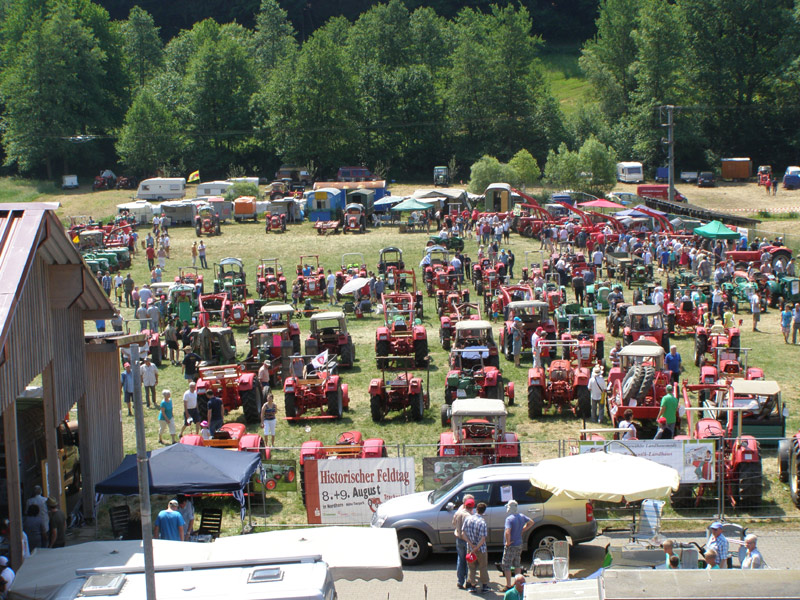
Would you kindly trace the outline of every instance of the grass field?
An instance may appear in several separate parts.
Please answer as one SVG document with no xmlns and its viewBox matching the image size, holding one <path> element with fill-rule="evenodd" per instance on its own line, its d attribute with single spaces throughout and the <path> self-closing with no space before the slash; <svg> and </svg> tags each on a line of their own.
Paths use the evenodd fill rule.
<svg viewBox="0 0 800 600">
<path fill-rule="evenodd" d="M 276 444 L 294 449 L 310 438 L 332 443 L 340 432 L 352 429 L 361 430 L 366 437 L 382 437 L 390 448 L 390 453 L 405 452 L 418 458 L 434 455 L 441 429 L 438 410 L 442 402 L 447 356 L 438 343 L 438 321 L 432 299 L 425 299 L 425 319 L 432 359 L 430 374 L 431 409 L 422 423 L 416 424 L 401 413 L 391 413 L 384 424 L 374 425 L 369 414 L 368 384 L 371 378 L 380 376 L 374 357 L 374 331 L 382 319 L 375 315 L 359 320 L 349 320 L 349 326 L 358 348 L 356 368 L 341 371 L 344 380 L 350 387 L 351 408 L 340 422 L 311 421 L 306 425 L 291 425 L 282 420 L 283 396 L 281 390 L 275 394 L 280 410 Z M 323 267 L 337 270 L 343 253 L 362 252 L 370 269 L 375 269 L 379 250 L 392 245 L 403 248 L 407 265 L 417 268 L 427 238 L 423 233 L 400 234 L 396 228 L 371 229 L 364 235 L 318 236 L 309 223 L 290 226 L 286 234 L 264 234 L 263 222 L 222 225 L 222 236 L 204 239 L 207 246 L 209 266 L 225 256 L 240 257 L 244 262 L 252 293 L 258 259 L 274 256 L 279 258 L 287 275 L 291 279 L 300 254 L 319 254 Z M 748 315 L 744 315 L 742 346 L 750 348 L 750 364 L 763 367 L 769 377 L 781 382 L 790 415 L 787 431 L 796 431 L 800 423 L 800 397 L 797 386 L 796 366 L 798 349 L 781 344 L 776 311 L 772 310 L 762 320 L 761 333 L 749 332 Z M 558 440 L 577 439 L 580 422 L 570 417 L 548 417 L 535 421 L 528 420 L 526 402 L 526 365 L 519 369 L 501 358 L 501 366 L 505 378 L 516 383 L 517 404 L 509 408 L 509 429 L 516 432 L 526 444 L 523 449 L 523 460 L 532 460 L 557 455 Z M 66 195 L 55 189 L 14 180 L 1 180 L 0 196 L 7 201 L 32 200 L 61 202 L 60 216 L 91 214 L 97 219 L 115 213 L 115 204 L 128 200 L 131 192 L 91 192 L 84 189 Z M 775 451 L 764 451 L 764 470 L 768 477 L 765 493 L 765 507 L 753 514 L 770 515 L 795 515 L 786 484 L 777 483 Z M 266 509 L 270 523 L 305 523 L 305 512 L 297 494 L 270 494 Z M 173 278 L 179 266 L 191 265 L 190 246 L 197 239 L 193 230 L 186 227 L 171 228 L 172 250 L 164 280 Z M 186 387 L 179 369 L 166 362 L 160 371 L 159 389 L 170 388 L 175 400 L 176 415 L 183 413 L 180 399 Z M 675 340 L 685 361 L 687 380 L 697 381 L 698 372 L 692 363 L 692 339 L 687 337 Z M 524 261 L 524 250 L 538 248 L 539 243 L 513 236 L 509 247 L 517 257 L 517 272 Z M 150 410 L 146 416 L 146 436 L 149 448 L 157 448 L 157 410 Z M 135 452 L 133 418 L 123 415 L 125 453 Z M 149 280 L 146 262 L 140 254 L 130 271 L 138 285 Z M 239 357 L 247 350 L 246 339 L 247 328 L 236 329 Z M 275 452 L 277 458 L 294 458 L 297 450 Z M 466 252 L 475 257 L 477 243 L 467 240 Z M 228 531 L 237 529 L 232 506 L 228 521 Z M 229 415 L 228 420 L 244 420 L 239 410 Z M 406 193 L 411 186 L 396 186 L 395 193 Z M 307 321 L 300 319 L 301 334 L 307 334 Z M 714 505 L 704 504 L 704 514 L 712 514 Z M 123 308 L 124 318 L 132 318 L 132 310 Z M 421 460 L 418 460 L 419 480 L 421 484 Z M 689 518 L 693 513 L 688 510 L 680 515 Z M 420 444 L 433 445 L 426 448 L 411 447 Z M 205 271 L 206 279 L 211 280 L 211 271 Z M 162 502 L 154 502 L 154 508 L 161 508 Z M 607 350 L 614 341 L 606 341 Z"/>
<path fill-rule="evenodd" d="M 561 45 L 547 44 L 541 54 L 540 58 L 544 67 L 544 76 L 550 87 L 552 93 L 558 102 L 565 115 L 569 115 L 576 111 L 581 104 L 591 100 L 591 84 L 586 81 L 578 64 L 578 59 L 580 55 L 580 48 L 575 45 Z"/>
</svg>

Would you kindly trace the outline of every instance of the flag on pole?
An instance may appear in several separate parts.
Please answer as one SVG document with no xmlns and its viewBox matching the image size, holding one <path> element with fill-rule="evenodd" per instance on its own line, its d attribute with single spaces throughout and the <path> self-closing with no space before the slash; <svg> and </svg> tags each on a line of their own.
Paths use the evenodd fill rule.
<svg viewBox="0 0 800 600">
<path fill-rule="evenodd" d="M 200 180 L 200 175 L 199 170 L 197 170 L 190 174 L 187 180 L 188 183 L 199 182 Z"/>
<path fill-rule="evenodd" d="M 317 355 L 312 359 L 310 364 L 317 369 L 322 369 L 328 361 L 328 350 L 326 349 L 321 353 Z"/>
</svg>

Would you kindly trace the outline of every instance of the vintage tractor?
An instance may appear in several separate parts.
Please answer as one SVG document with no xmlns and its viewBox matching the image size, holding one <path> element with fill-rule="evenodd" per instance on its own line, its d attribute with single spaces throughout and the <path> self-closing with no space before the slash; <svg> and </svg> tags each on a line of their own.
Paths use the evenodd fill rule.
<svg viewBox="0 0 800 600">
<path fill-rule="evenodd" d="M 335 274 L 335 287 L 337 292 L 347 283 L 355 278 L 367 278 L 368 274 L 364 254 L 356 252 L 357 253 L 344 253 L 341 258 L 340 268 Z"/>
<path fill-rule="evenodd" d="M 305 354 L 314 356 L 326 350 L 329 356 L 338 356 L 338 367 L 353 367 L 356 356 L 356 351 L 351 337 L 347 329 L 347 325 L 344 313 L 340 311 L 329 311 L 311 315 L 309 323 L 309 337 L 305 343 Z"/>
<path fill-rule="evenodd" d="M 583 314 L 567 314 L 567 323 L 566 330 L 561 333 L 561 339 L 563 351 L 562 358 L 570 361 L 581 367 L 591 368 L 597 364 L 603 364 L 605 360 L 604 348 L 605 336 L 596 331 L 596 314 L 585 313 Z"/>
<path fill-rule="evenodd" d="M 195 267 L 179 267 L 179 272 L 175 279 L 175 283 L 189 285 L 202 288 L 204 277 Z"/>
<path fill-rule="evenodd" d="M 670 382 L 671 378 L 670 371 L 664 367 L 665 350 L 653 340 L 640 339 L 625 346 L 618 354 L 620 365 L 610 368 L 607 380 L 610 390 L 607 401 L 608 412 L 614 427 L 623 419 L 624 412 L 628 409 L 632 410 L 634 418 L 646 426 L 654 425 L 659 412 L 661 399 L 668 391 L 677 394 Z"/>
<path fill-rule="evenodd" d="M 482 297 L 487 281 L 499 281 L 499 276 L 494 261 L 487 257 L 483 257 L 472 264 L 471 275 L 472 282 L 478 295 Z"/>
<path fill-rule="evenodd" d="M 436 300 L 437 304 L 437 313 L 440 319 L 447 315 L 453 315 L 456 311 L 456 306 L 460 304 L 464 304 L 469 302 L 470 297 L 468 288 L 461 290 L 454 290 L 446 293 L 442 291 L 437 292 Z"/>
<path fill-rule="evenodd" d="M 236 362 L 236 343 L 231 329 L 227 327 L 210 327 L 204 326 L 190 331 L 190 345 L 193 352 L 200 356 L 201 360 L 200 366 L 211 366 Z"/>
<path fill-rule="evenodd" d="M 253 196 L 243 196 L 236 198 L 233 202 L 233 216 L 235 221 L 239 222 L 250 219 L 257 223 L 258 219 L 256 206 L 257 202 L 257 198 Z"/>
<path fill-rule="evenodd" d="M 396 247 L 385 247 L 379 251 L 379 259 L 377 267 L 379 274 L 387 274 L 392 269 L 402 271 L 405 269 L 405 264 L 403 260 L 403 253 L 401 249 Z"/>
<path fill-rule="evenodd" d="M 499 351 L 496 343 L 493 337 L 493 332 L 491 323 L 485 320 L 477 320 L 470 319 L 457 322 L 455 324 L 451 346 L 451 352 L 460 350 L 471 349 L 488 349 L 489 355 L 485 362 L 488 365 L 499 369 Z"/>
<path fill-rule="evenodd" d="M 363 204 L 353 203 L 345 205 L 343 219 L 343 233 L 353 232 L 364 233 L 366 232 L 366 223 L 367 219 L 365 209 Z"/>
<path fill-rule="evenodd" d="M 300 263 L 297 267 L 297 282 L 300 286 L 301 292 L 301 299 L 310 298 L 323 298 L 326 294 L 326 290 L 324 269 L 319 264 L 319 255 L 300 255 Z"/>
<path fill-rule="evenodd" d="M 214 293 L 217 294 L 225 292 L 229 294 L 232 301 L 243 300 L 248 296 L 246 281 L 246 274 L 241 259 L 230 257 L 220 259 L 220 262 L 214 265 L 216 274 L 213 284 Z"/>
<path fill-rule="evenodd" d="M 698 326 L 695 331 L 694 356 L 694 364 L 698 367 L 705 363 L 709 354 L 714 361 L 719 359 L 718 352 L 722 349 L 727 349 L 733 354 L 738 356 L 740 348 L 740 331 L 738 327 L 726 328 L 720 324 L 715 324 L 709 328 L 702 326 Z"/>
<path fill-rule="evenodd" d="M 194 219 L 195 232 L 197 237 L 201 237 L 204 234 L 210 236 L 221 234 L 220 219 L 213 207 L 207 203 L 199 203 L 196 207 L 196 215 Z"/>
<path fill-rule="evenodd" d="M 774 246 L 770 245 L 756 250 L 731 250 L 726 252 L 726 259 L 734 261 L 737 267 L 746 267 L 750 262 L 760 265 L 762 256 L 765 252 L 769 254 L 771 262 L 772 272 L 778 271 L 785 272 L 785 268 L 788 264 L 792 257 L 792 250 L 784 246 Z M 780 262 L 783 268 L 776 269 L 777 263 Z"/>
<path fill-rule="evenodd" d="M 520 446 L 517 434 L 506 431 L 507 410 L 502 400 L 487 398 L 466 398 L 455 400 L 452 405 L 443 404 L 442 409 L 442 423 L 451 423 L 451 430 L 441 433 L 438 448 L 438 457 L 480 456 L 485 464 L 520 462 Z"/>
<path fill-rule="evenodd" d="M 207 326 L 214 321 L 218 321 L 225 324 L 224 318 L 229 311 L 230 303 L 230 299 L 228 293 L 218 293 L 214 294 L 203 294 L 198 297 L 197 327 L 202 327 Z"/>
<path fill-rule="evenodd" d="M 437 188 L 439 186 L 448 187 L 450 182 L 449 168 L 446 166 L 434 166 L 433 176 L 434 184 Z"/>
<path fill-rule="evenodd" d="M 535 300 L 535 293 L 532 287 L 526 284 L 519 284 L 515 285 L 501 285 L 499 291 L 501 312 L 505 315 L 505 309 L 511 302 L 530 301 Z"/>
<path fill-rule="evenodd" d="M 247 434 L 245 423 L 231 422 L 222 425 L 209 440 L 204 439 L 201 435 L 195 434 L 184 435 L 180 439 L 180 443 L 185 445 L 211 447 L 261 453 L 263 458 L 267 458 L 268 450 L 265 446 L 263 438 L 257 433 Z"/>
<path fill-rule="evenodd" d="M 424 281 L 428 295 L 431 297 L 435 296 L 437 290 L 449 291 L 458 288 L 458 276 L 455 272 L 455 268 L 450 263 L 450 256 L 449 252 L 446 248 L 439 246 L 431 246 L 426 248 L 426 256 L 429 261 L 424 267 Z"/>
<path fill-rule="evenodd" d="M 423 419 L 425 410 L 429 408 L 430 402 L 427 384 L 423 388 L 423 379 L 406 370 L 391 372 L 387 381 L 387 372 L 383 369 L 381 378 L 372 378 L 369 385 L 371 417 L 373 421 L 377 423 L 382 422 L 388 413 L 392 411 L 399 411 L 404 412 L 409 408 L 413 422 L 418 422 Z M 389 357 L 389 360 L 394 359 L 402 359 L 402 357 Z"/>
<path fill-rule="evenodd" d="M 285 276 L 282 267 L 278 262 L 278 258 L 262 258 L 257 269 L 257 278 L 256 291 L 258 296 L 262 299 L 286 301 L 287 293 L 287 285 Z"/>
<path fill-rule="evenodd" d="M 289 305 L 275 303 L 271 303 L 262 307 L 261 315 L 265 318 L 265 325 L 251 331 L 248 338 L 251 347 L 247 357 L 242 363 L 245 369 L 257 373 L 266 360 L 269 370 L 271 386 L 279 385 L 288 374 L 284 371 L 284 360 L 288 354 L 299 354 L 301 349 L 299 327 L 290 319 L 294 309 Z"/>
<path fill-rule="evenodd" d="M 677 296 L 666 303 L 666 308 L 667 328 L 670 335 L 685 335 L 694 334 L 697 327 L 703 324 L 704 309 L 701 303 L 696 303 L 687 295 L 684 300 Z M 675 287 L 675 292 L 680 293 L 679 289 Z"/>
<path fill-rule="evenodd" d="M 378 367 L 383 369 L 390 361 L 388 357 L 403 357 L 406 361 L 413 358 L 414 366 L 423 367 L 428 364 L 428 347 L 427 334 L 425 326 L 416 324 L 416 298 L 410 293 L 384 293 L 381 299 L 384 312 L 384 325 L 377 328 L 375 336 L 375 350 Z"/>
<path fill-rule="evenodd" d="M 301 351 L 300 334 L 299 326 L 291 319 L 295 312 L 293 307 L 289 304 L 277 302 L 270 302 L 261 306 L 259 313 L 266 327 L 271 328 L 286 327 L 289 331 L 289 336 L 292 341 L 292 349 L 293 353 L 298 353 Z"/>
<path fill-rule="evenodd" d="M 769 291 L 769 302 L 772 307 L 777 307 L 785 302 L 792 303 L 800 302 L 800 278 L 784 275 L 777 275 L 779 276 L 770 275 L 766 285 Z"/>
<path fill-rule="evenodd" d="M 700 384 L 714 384 L 732 381 L 736 379 L 755 380 L 764 380 L 764 372 L 762 368 L 748 366 L 747 360 L 748 354 L 748 349 L 739 347 L 736 351 L 728 347 L 716 347 L 711 351 L 702 357 L 700 367 Z M 705 395 L 702 389 L 699 393 L 701 400 L 706 400 Z"/>
<path fill-rule="evenodd" d="M 344 410 L 349 409 L 349 396 L 347 384 L 342 383 L 340 376 L 336 372 L 336 360 L 330 357 L 326 362 L 316 360 L 315 356 L 300 356 L 294 355 L 292 359 L 289 376 L 285 378 L 283 386 L 286 420 L 292 421 L 302 419 L 341 419 Z M 311 410 L 320 410 L 320 415 L 306 415 Z"/>
<path fill-rule="evenodd" d="M 500 345 L 504 354 L 509 361 L 513 361 L 513 351 L 512 330 L 515 326 L 516 318 L 520 318 L 522 329 L 522 352 L 531 352 L 532 335 L 540 326 L 544 331 L 544 336 L 550 341 L 557 339 L 555 322 L 550 317 L 548 304 L 541 301 L 514 301 L 506 305 L 504 312 L 504 323 L 500 335 Z M 550 353 L 552 347 L 542 347 L 541 357 L 545 362 L 555 356 Z"/>
<path fill-rule="evenodd" d="M 296 479 L 296 469 L 294 465 L 289 465 L 277 463 L 262 463 L 262 471 L 260 475 L 263 479 L 263 485 L 265 490 L 270 491 L 275 489 L 280 482 L 284 481 L 288 483 L 293 483 Z"/>
<path fill-rule="evenodd" d="M 456 323 L 466 320 L 481 320 L 480 303 L 460 302 L 452 306 L 452 310 L 440 317 L 440 329 L 439 334 L 440 342 L 443 348 L 448 351 L 450 350 L 454 327 Z"/>
<path fill-rule="evenodd" d="M 775 380 L 738 378 L 740 379 L 722 380 L 716 384 L 728 386 L 724 393 L 706 394 L 705 399 L 700 405 L 709 409 L 708 414 L 727 425 L 727 420 L 733 416 L 738 420 L 742 433 L 757 438 L 760 446 L 776 447 L 779 439 L 785 436 L 786 416 L 780 386 Z M 726 409 L 730 405 L 737 409 L 737 414 L 733 415 Z"/>
<path fill-rule="evenodd" d="M 275 232 L 276 233 L 284 233 L 286 230 L 286 213 L 269 213 L 265 215 L 265 233 Z"/>
<path fill-rule="evenodd" d="M 464 350 L 452 350 L 450 354 L 450 364 L 446 379 L 446 384 L 444 396 L 446 405 L 451 405 L 457 398 L 493 398 L 503 401 L 507 396 L 509 406 L 514 404 L 515 396 L 513 382 L 504 383 L 502 374 L 497 367 L 489 366 L 485 362 L 489 357 L 488 348 L 472 348 Z"/>
<path fill-rule="evenodd" d="M 724 498 L 734 507 L 754 508 L 761 506 L 763 490 L 762 465 L 759 443 L 753 436 L 742 434 L 742 415 L 749 409 L 736 405 L 731 388 L 726 386 L 702 386 L 683 385 L 685 411 L 687 415 L 689 436 L 678 435 L 676 439 L 710 440 L 714 442 L 715 452 L 700 450 L 693 460 L 697 472 L 704 479 L 710 478 L 712 468 L 716 467 L 716 477 L 724 477 Z M 671 496 L 671 503 L 675 508 L 698 506 L 707 491 L 715 494 L 718 483 L 702 483 L 697 485 L 683 484 Z M 703 390 L 721 398 L 718 409 L 694 408 L 688 393 Z M 722 413 L 726 413 L 727 426 L 717 419 Z M 737 425 L 734 431 L 734 421 Z"/>
<path fill-rule="evenodd" d="M 175 283 L 168 288 L 168 312 L 170 316 L 178 317 L 180 323 L 186 321 L 192 323 L 192 318 L 198 307 L 195 292 L 195 286 L 187 284 Z"/>
<path fill-rule="evenodd" d="M 623 344 L 628 345 L 640 339 L 650 340 L 662 346 L 665 352 L 668 352 L 670 347 L 669 334 L 665 326 L 663 309 L 657 305 L 634 305 L 627 308 L 623 333 Z"/>
<path fill-rule="evenodd" d="M 779 477 L 781 482 L 789 483 L 789 487 L 791 498 L 796 507 L 800 508 L 800 430 L 793 437 L 780 441 L 778 449 L 778 457 Z"/>
<path fill-rule="evenodd" d="M 247 423 L 259 423 L 262 400 L 261 387 L 256 380 L 254 373 L 245 372 L 239 364 L 228 364 L 215 366 L 202 366 L 199 370 L 199 378 L 197 382 L 198 408 L 201 415 L 205 415 L 207 411 L 207 399 L 206 392 L 210 391 L 216 396 L 222 399 L 223 407 L 226 414 L 231 411 L 241 407 Z"/>
<path fill-rule="evenodd" d="M 528 373 L 528 409 L 529 419 L 540 418 L 545 410 L 554 409 L 559 415 L 569 412 L 582 419 L 589 419 L 591 412 L 591 401 L 588 386 L 590 375 L 590 369 L 585 367 L 574 367 L 569 360 L 558 359 L 550 362 L 549 367 L 532 367 Z M 550 350 L 553 355 L 557 354 L 559 342 L 541 342 L 542 346 Z"/>
</svg>

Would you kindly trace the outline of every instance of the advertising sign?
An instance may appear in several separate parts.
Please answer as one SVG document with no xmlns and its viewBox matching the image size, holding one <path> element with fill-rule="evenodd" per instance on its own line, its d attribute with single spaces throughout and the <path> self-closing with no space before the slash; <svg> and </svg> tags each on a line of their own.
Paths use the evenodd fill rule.
<svg viewBox="0 0 800 600">
<path fill-rule="evenodd" d="M 430 490 L 438 488 L 451 479 L 465 470 L 482 465 L 482 458 L 478 456 L 464 456 L 462 457 L 427 457 L 423 459 L 423 489 Z"/>
<path fill-rule="evenodd" d="M 637 456 L 648 459 L 660 464 L 675 468 L 680 475 L 681 483 L 686 484 L 711 483 L 715 481 L 715 445 L 713 440 L 629 440 L 619 444 L 614 443 L 607 445 L 607 451 L 618 453 L 633 453 Z M 607 442 L 601 441 L 580 441 L 580 453 L 602 451 L 603 447 Z"/>
<path fill-rule="evenodd" d="M 378 505 L 392 498 L 414 492 L 415 486 L 415 468 L 414 459 L 410 457 L 391 458 L 319 460 L 307 460 L 304 465 L 304 480 L 306 495 L 307 520 L 309 524 L 369 524 Z"/>
<path fill-rule="evenodd" d="M 262 461 L 260 470 L 256 474 L 256 484 L 253 488 L 257 491 L 261 491 L 262 487 L 268 492 L 297 492 L 297 468 L 295 459 L 271 459 Z"/>
</svg>

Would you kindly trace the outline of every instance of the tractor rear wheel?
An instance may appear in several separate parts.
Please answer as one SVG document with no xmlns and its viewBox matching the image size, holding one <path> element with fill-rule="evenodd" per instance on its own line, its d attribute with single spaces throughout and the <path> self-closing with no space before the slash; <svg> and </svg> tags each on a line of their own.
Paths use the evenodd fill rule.
<svg viewBox="0 0 800 600">
<path fill-rule="evenodd" d="M 582 419 L 587 420 L 591 418 L 591 398 L 589 390 L 587 386 L 576 386 L 577 406 L 577 416 Z"/>
<path fill-rule="evenodd" d="M 198 412 L 200 416 L 201 422 L 207 419 L 208 410 L 207 406 L 208 400 L 208 396 L 205 394 L 197 393 L 197 406 Z"/>
<path fill-rule="evenodd" d="M 162 363 L 162 353 L 160 343 L 159 345 L 155 345 L 152 349 L 150 353 L 151 355 L 151 359 L 153 363 L 156 367 L 160 367 Z"/>
<path fill-rule="evenodd" d="M 426 366 L 428 359 L 428 345 L 426 339 L 420 339 L 414 341 L 415 366 L 419 368 Z"/>
<path fill-rule="evenodd" d="M 740 337 L 738 334 L 730 336 L 730 347 L 734 353 L 737 357 L 739 356 L 740 344 Z"/>
<path fill-rule="evenodd" d="M 642 382 L 636 395 L 636 400 L 642 401 L 652 389 L 656 373 L 655 368 L 649 365 L 643 365 L 644 376 Z"/>
<path fill-rule="evenodd" d="M 424 396 L 422 390 L 415 395 L 410 397 L 409 399 L 411 406 L 411 415 L 413 421 L 418 422 L 422 420 L 424 416 Z"/>
<path fill-rule="evenodd" d="M 530 419 L 541 418 L 544 406 L 543 401 L 543 389 L 539 386 L 530 386 L 528 393 L 528 413 Z"/>
<path fill-rule="evenodd" d="M 455 400 L 457 391 L 455 387 L 450 386 L 446 386 L 444 394 L 444 398 L 446 405 L 452 405 L 453 401 Z"/>
<path fill-rule="evenodd" d="M 789 470 L 790 454 L 792 451 L 793 440 L 789 439 L 779 440 L 778 451 L 778 456 L 779 480 L 784 483 L 788 482 L 789 478 Z"/>
<path fill-rule="evenodd" d="M 762 501 L 763 484 L 762 477 L 762 470 L 760 462 L 740 463 L 738 471 L 738 496 L 740 505 L 744 507 L 757 507 L 761 505 Z"/>
<path fill-rule="evenodd" d="M 328 414 L 338 419 L 342 418 L 343 408 L 342 392 L 340 387 L 339 389 L 327 393 Z"/>
<path fill-rule="evenodd" d="M 387 361 L 381 358 L 389 355 L 390 348 L 390 344 L 388 340 L 380 340 L 376 342 L 376 350 L 377 364 L 378 368 L 385 368 Z"/>
<path fill-rule="evenodd" d="M 301 345 L 299 333 L 291 336 L 292 345 L 293 353 L 298 354 L 300 354 L 301 350 Z"/>
<path fill-rule="evenodd" d="M 440 329 L 440 341 L 442 346 L 445 351 L 449 351 L 451 348 L 451 343 L 450 338 L 448 333 L 448 337 L 445 337 L 444 330 Z"/>
<path fill-rule="evenodd" d="M 285 392 L 285 413 L 287 417 L 293 418 L 297 416 L 296 403 L 296 398 L 295 393 L 291 392 Z"/>
<path fill-rule="evenodd" d="M 800 509 L 800 448 L 795 444 L 790 455 L 789 468 L 789 481 L 790 493 L 793 503 Z"/>
<path fill-rule="evenodd" d="M 372 420 L 376 423 L 380 423 L 383 419 L 385 415 L 383 407 L 382 397 L 378 395 L 372 395 L 370 399 L 370 404 Z"/>
<path fill-rule="evenodd" d="M 694 360 L 695 366 L 699 367 L 704 356 L 707 350 L 707 335 L 697 334 L 695 336 L 695 343 Z"/>
<path fill-rule="evenodd" d="M 451 409 L 448 404 L 443 404 L 440 409 L 440 414 L 441 424 L 443 428 L 448 428 L 450 421 Z M 437 455 L 439 454 L 437 451 Z"/>
<path fill-rule="evenodd" d="M 638 392 L 644 378 L 644 370 L 641 364 L 637 364 L 629 369 L 622 382 L 622 398 L 623 402 L 626 402 L 635 396 Z"/>
<path fill-rule="evenodd" d="M 676 316 L 673 312 L 668 315 L 668 330 L 671 335 L 675 335 Z"/>
<path fill-rule="evenodd" d="M 597 362 L 602 364 L 605 363 L 604 340 L 598 340 L 596 343 L 596 354 L 595 358 Z"/>
<path fill-rule="evenodd" d="M 340 366 L 352 366 L 354 362 L 353 357 L 353 348 L 351 344 L 346 344 L 341 348 L 340 361 Z"/>
<path fill-rule="evenodd" d="M 241 403 L 245 420 L 249 424 L 260 422 L 260 416 L 262 401 L 261 387 L 255 381 L 252 389 L 240 392 Z"/>
</svg>

